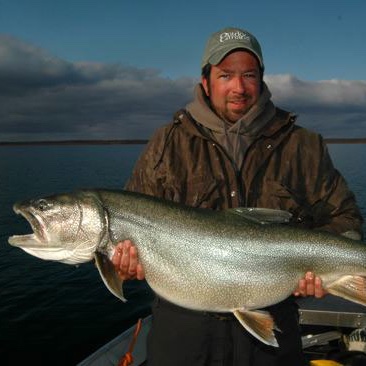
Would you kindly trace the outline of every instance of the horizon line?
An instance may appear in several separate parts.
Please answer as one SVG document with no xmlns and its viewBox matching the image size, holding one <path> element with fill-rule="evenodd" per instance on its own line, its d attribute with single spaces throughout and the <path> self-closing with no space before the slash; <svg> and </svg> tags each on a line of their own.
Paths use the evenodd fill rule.
<svg viewBox="0 0 366 366">
<path fill-rule="evenodd" d="M 73 140 L 55 140 L 47 141 L 49 140 L 27 141 L 0 141 L 0 146 L 9 146 L 32 145 L 117 145 L 121 144 L 132 145 L 144 144 L 148 143 L 149 139 L 121 139 L 105 140 L 101 139 L 95 140 L 79 140 L 81 139 Z M 366 143 L 366 138 L 327 138 L 323 137 L 324 141 L 327 143 L 353 144 L 362 143 Z"/>
</svg>

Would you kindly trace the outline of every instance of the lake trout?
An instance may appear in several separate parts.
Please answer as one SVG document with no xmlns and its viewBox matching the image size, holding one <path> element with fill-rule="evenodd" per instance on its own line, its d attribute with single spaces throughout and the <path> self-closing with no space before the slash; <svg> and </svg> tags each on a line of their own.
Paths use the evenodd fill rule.
<svg viewBox="0 0 366 366">
<path fill-rule="evenodd" d="M 135 243 L 149 285 L 158 295 L 177 305 L 194 310 L 217 312 L 232 312 L 241 324 L 254 336 L 266 344 L 278 346 L 274 331 L 276 327 L 270 314 L 258 309 L 275 304 L 290 296 L 297 286 L 299 280 L 308 271 L 315 272 L 322 279 L 324 288 L 330 293 L 366 306 L 366 246 L 358 241 L 324 232 L 299 229 L 288 224 L 291 214 L 278 210 L 242 208 L 219 211 L 192 208 L 140 194 L 123 191 L 95 190 L 83 190 L 14 204 L 14 211 L 27 219 L 34 231 L 30 235 L 13 235 L 8 242 L 39 258 L 71 264 L 78 264 L 95 259 L 97 267 L 106 286 L 115 295 L 124 301 L 122 283 L 111 260 L 117 242 L 128 239 Z"/>
</svg>

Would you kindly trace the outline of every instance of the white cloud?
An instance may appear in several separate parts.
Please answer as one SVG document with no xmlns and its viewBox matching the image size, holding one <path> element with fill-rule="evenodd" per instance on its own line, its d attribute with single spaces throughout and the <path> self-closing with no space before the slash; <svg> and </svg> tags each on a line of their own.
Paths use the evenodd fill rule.
<svg viewBox="0 0 366 366">
<path fill-rule="evenodd" d="M 290 75 L 267 75 L 265 79 L 271 90 L 275 101 L 278 103 L 291 103 L 295 106 L 300 108 L 307 107 L 313 108 L 318 106 L 338 109 L 339 108 L 348 108 L 352 107 L 366 111 L 366 81 L 333 80 L 305 81 L 300 80 Z"/>
<path fill-rule="evenodd" d="M 290 75 L 269 75 L 264 78 L 272 93 L 274 103 L 283 108 L 294 112 L 299 115 L 299 124 L 312 129 L 322 134 L 326 137 L 366 137 L 366 81 L 335 80 L 303 81 L 296 78 Z"/>
<path fill-rule="evenodd" d="M 148 138 L 157 127 L 170 121 L 174 112 L 185 105 L 192 97 L 193 88 L 197 80 L 188 77 L 174 80 L 163 77 L 157 69 L 139 69 L 118 64 L 109 64 L 85 62 L 72 63 L 53 56 L 41 49 L 7 35 L 0 35 L 0 140 L 79 139 L 109 139 Z M 361 137 L 366 135 L 366 81 L 326 80 L 314 82 L 302 81 L 290 75 L 268 75 L 265 79 L 272 92 L 274 101 L 278 106 L 299 114 L 299 123 L 322 133 L 327 137 Z"/>
</svg>

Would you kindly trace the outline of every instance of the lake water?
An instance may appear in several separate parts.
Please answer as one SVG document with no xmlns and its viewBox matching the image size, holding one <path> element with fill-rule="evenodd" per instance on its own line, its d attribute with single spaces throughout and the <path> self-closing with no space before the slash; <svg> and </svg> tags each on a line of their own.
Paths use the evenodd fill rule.
<svg viewBox="0 0 366 366">
<path fill-rule="evenodd" d="M 6 241 L 10 235 L 30 232 L 24 219 L 15 215 L 12 210 L 13 203 L 19 200 L 82 188 L 121 188 L 129 175 L 136 160 L 144 145 L 129 145 L 81 146 L 50 146 L 0 147 L 0 365 L 23 365 L 27 364 L 48 365 L 74 365 L 98 347 L 117 335 L 124 329 L 134 323 L 138 317 L 147 315 L 151 296 L 148 286 L 138 281 L 126 283 L 125 294 L 128 300 L 126 305 L 109 293 L 92 263 L 84 264 L 77 267 L 41 260 L 31 256 L 19 249 L 11 247 Z M 329 145 L 329 149 L 336 166 L 346 178 L 350 187 L 355 193 L 364 217 L 366 217 L 366 171 L 364 167 L 366 159 L 366 145 Z"/>
</svg>

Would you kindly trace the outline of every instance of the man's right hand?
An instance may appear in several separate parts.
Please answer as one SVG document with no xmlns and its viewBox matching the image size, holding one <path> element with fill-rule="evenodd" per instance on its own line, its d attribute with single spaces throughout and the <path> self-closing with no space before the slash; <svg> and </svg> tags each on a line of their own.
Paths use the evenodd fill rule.
<svg viewBox="0 0 366 366">
<path fill-rule="evenodd" d="M 138 259 L 138 255 L 136 246 L 129 240 L 124 240 L 116 245 L 115 251 L 112 258 L 112 262 L 122 280 L 129 280 L 134 279 L 143 280 L 145 277 L 144 269 Z"/>
</svg>

